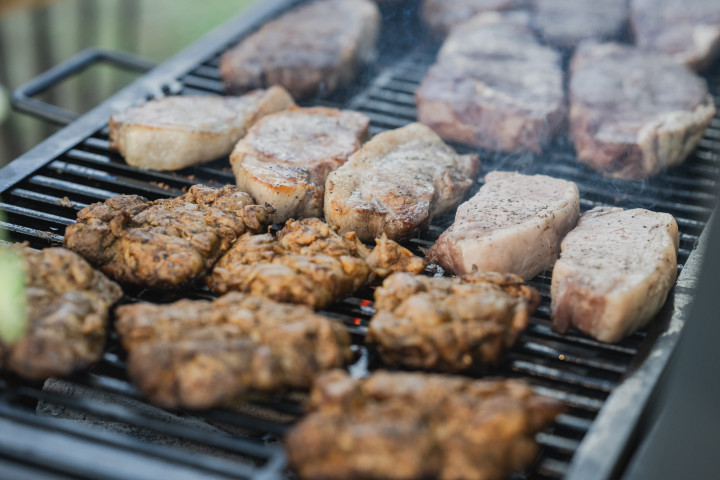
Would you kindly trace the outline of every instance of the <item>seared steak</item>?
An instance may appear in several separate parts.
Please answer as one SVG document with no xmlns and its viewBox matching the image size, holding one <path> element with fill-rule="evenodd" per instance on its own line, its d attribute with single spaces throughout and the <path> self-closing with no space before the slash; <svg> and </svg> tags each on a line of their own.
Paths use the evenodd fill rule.
<svg viewBox="0 0 720 480">
<path fill-rule="evenodd" d="M 579 193 L 576 185 L 571 182 L 541 175 L 528 176 L 509 172 L 490 172 L 485 177 L 485 184 L 476 195 L 459 207 L 453 225 L 443 233 L 427 255 L 429 261 L 437 263 L 447 270 L 463 275 L 475 271 L 492 271 L 517 274 L 528 279 L 551 267 L 558 255 L 561 240 L 575 225 L 579 216 Z"/>
<path fill-rule="evenodd" d="M 514 344 L 518 336 L 528 325 L 530 316 L 539 304 L 540 296 L 534 288 L 523 285 L 522 278 L 516 275 L 479 272 L 462 277 L 437 278 L 401 273 L 390 275 L 375 292 L 375 314 L 370 323 L 366 338 L 367 343 L 375 348 L 384 362 L 389 365 L 448 372 L 483 371 L 485 366 L 497 364 L 506 350 Z"/>
<path fill-rule="evenodd" d="M 420 124 L 413 124 L 396 130 L 387 131 L 376 136 L 351 157 L 349 161 L 327 177 L 325 199 L 325 216 L 330 226 L 338 226 L 341 233 L 355 231 L 361 241 L 370 241 L 384 234 L 395 240 L 407 238 L 419 228 L 428 225 L 434 217 L 455 208 L 470 187 L 480 167 L 478 155 L 458 155 L 449 147 L 429 128 Z"/>
<path fill-rule="evenodd" d="M 297 100 L 314 95 L 327 95 L 351 81 L 359 65 L 372 61 L 376 53 L 376 43 L 380 27 L 380 15 L 376 4 L 368 0 L 319 0 L 296 8 L 276 19 L 266 23 L 256 32 L 241 41 L 239 45 L 225 53 L 221 58 L 220 71 L 228 93 L 241 93 L 252 89 L 278 85 L 285 87 Z"/>
<path fill-rule="evenodd" d="M 212 160 L 229 154 L 238 140 L 244 136 L 251 125 L 265 115 L 284 109 L 293 104 L 293 100 L 282 87 L 273 87 L 265 91 L 255 91 L 240 97 L 188 96 L 168 97 L 150 101 L 140 106 L 131 108 L 115 114 L 109 120 L 110 147 L 120 151 L 128 164 L 139 167 L 161 170 L 173 170 Z"/>
<path fill-rule="evenodd" d="M 534 436 L 549 425 L 563 408 L 557 401 L 535 394 L 527 384 L 520 380 L 476 380 L 468 378 L 435 374 L 378 372 L 365 379 L 352 380 L 346 372 L 336 370 L 319 376 L 311 393 L 310 412 L 285 436 L 290 464 L 303 479 L 404 479 L 437 478 L 451 480 L 502 480 L 513 470 L 522 470 L 532 463 L 539 451 Z"/>
<path fill-rule="evenodd" d="M 668 55 L 677 61 L 685 64 L 694 69 L 699 70 L 707 68 L 720 55 L 720 9 L 716 0 L 631 0 L 631 21 L 637 43 L 640 48 Z"/>
<path fill-rule="evenodd" d="M 122 297 L 122 290 L 118 285 L 93 268 L 77 254 L 63 248 L 49 248 L 37 251 L 27 247 L 0 247 L 18 255 L 24 265 L 25 277 L 25 292 L 27 304 L 25 333 L 20 339 L 10 344 L 4 344 L 0 339 L 0 369 L 8 369 L 23 377 L 33 379 L 45 379 L 52 376 L 67 376 L 78 370 L 85 369 L 100 359 L 105 342 L 109 307 Z"/>
<path fill-rule="evenodd" d="M 119 281 L 161 288 L 175 287 L 186 284 L 208 272 L 217 259 L 226 252 L 239 236 L 247 231 L 260 232 L 268 223 L 274 209 L 266 205 L 256 205 L 251 197 L 234 186 L 226 186 L 220 189 L 195 185 L 182 197 L 152 201 L 136 195 L 123 195 L 90 205 L 78 213 L 78 223 L 67 227 L 64 239 L 65 246 L 80 254 L 107 274 Z"/>
<path fill-rule="evenodd" d="M 706 82 L 683 65 L 678 64 L 666 56 L 619 44 L 597 44 L 587 43 L 577 48 L 571 64 L 570 99 L 570 127 L 579 160 L 609 176 L 626 179 L 641 179 L 655 174 L 668 167 L 681 163 L 694 149 L 716 112 L 713 100 L 708 91 Z"/>
<path fill-rule="evenodd" d="M 306 108 L 295 107 L 266 117 L 259 121 L 235 147 L 230 158 L 237 184 L 240 188 L 249 193 L 259 202 L 271 205 L 276 211 L 272 218 L 273 223 L 283 223 L 290 218 L 321 217 L 323 213 L 323 202 L 326 179 L 329 173 L 343 164 L 361 146 L 361 141 L 367 134 L 369 120 L 365 115 L 355 112 L 322 107 Z"/>
<path fill-rule="evenodd" d="M 442 47 L 436 63 L 431 67 L 416 93 L 419 121 L 429 126 L 444 138 L 480 146 L 488 149 L 512 152 L 522 150 L 539 152 L 563 124 L 566 110 L 561 67 L 559 54 L 538 42 L 529 26 L 529 16 L 523 12 L 501 14 L 481 14 L 455 28 Z"/>
<path fill-rule="evenodd" d="M 551 45 L 572 48 L 580 41 L 586 39 L 597 39 L 610 40 L 620 35 L 627 25 L 629 13 L 628 0 L 532 0 L 533 4 L 535 26 L 537 27 L 544 41 Z"/>
<path fill-rule="evenodd" d="M 517 8 L 525 7 L 529 0 L 423 0 L 422 7 L 422 18 L 435 36 L 442 37 L 446 36 L 453 27 L 466 21 L 478 13 L 510 10 Z"/>
<path fill-rule="evenodd" d="M 322 308 L 363 286 L 374 275 L 380 276 L 388 275 L 394 271 L 411 271 L 418 274 L 424 267 L 424 262 L 391 240 L 382 239 L 371 253 L 352 233 L 340 236 L 319 219 L 311 218 L 298 221 L 289 221 L 277 234 L 243 235 L 217 263 L 207 281 L 210 288 L 216 292 L 239 291 L 267 297 L 279 301 L 305 304 L 317 308 Z"/>
<path fill-rule="evenodd" d="M 265 298 L 248 296 L 238 293 L 231 293 L 212 301 L 181 300 L 168 305 L 136 304 L 119 307 L 116 312 L 116 326 L 123 344 L 128 351 L 128 372 L 130 377 L 153 403 L 169 408 L 206 408 L 225 405 L 254 393 L 273 393 L 292 388 L 309 388 L 315 375 L 323 371 L 344 366 L 352 357 L 349 335 L 341 325 L 314 313 L 307 307 L 277 303 Z"/>
<path fill-rule="evenodd" d="M 563 333 L 572 325 L 602 341 L 614 343 L 648 323 L 660 309 L 675 281 L 677 272 L 678 227 L 672 215 L 640 209 L 624 210 L 617 208 L 598 207 L 583 214 L 577 226 L 563 241 L 561 254 L 553 269 L 551 292 L 551 308 L 554 328 Z"/>
</svg>

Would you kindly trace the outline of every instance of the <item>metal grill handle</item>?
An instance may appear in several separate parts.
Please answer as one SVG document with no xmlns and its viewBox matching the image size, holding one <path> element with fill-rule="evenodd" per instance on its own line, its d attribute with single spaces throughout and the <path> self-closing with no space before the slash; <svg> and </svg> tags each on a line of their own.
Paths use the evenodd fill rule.
<svg viewBox="0 0 720 480">
<path fill-rule="evenodd" d="M 17 110 L 57 124 L 66 125 L 77 119 L 79 115 L 61 107 L 47 103 L 32 97 L 50 89 L 65 79 L 83 70 L 96 63 L 105 62 L 123 68 L 143 73 L 153 69 L 155 64 L 142 58 L 127 53 L 102 49 L 91 47 L 42 73 L 14 90 L 11 96 L 13 107 Z"/>
</svg>

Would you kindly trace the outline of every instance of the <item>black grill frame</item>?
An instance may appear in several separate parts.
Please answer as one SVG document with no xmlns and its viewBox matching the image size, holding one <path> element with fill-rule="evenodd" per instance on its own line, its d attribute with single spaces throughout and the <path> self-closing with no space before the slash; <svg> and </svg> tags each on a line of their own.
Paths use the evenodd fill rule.
<svg viewBox="0 0 720 480">
<path fill-rule="evenodd" d="M 576 332 L 561 337 L 550 330 L 548 298 L 550 275 L 548 271 L 529 282 L 543 293 L 543 302 L 531 325 L 498 373 L 529 378 L 541 392 L 561 397 L 572 409 L 549 431 L 538 436 L 544 452 L 530 478 L 606 479 L 616 474 L 629 454 L 635 428 L 686 319 L 702 261 L 703 230 L 714 208 L 720 168 L 720 119 L 715 118 L 698 151 L 685 164 L 644 183 L 609 180 L 574 162 L 567 139 L 559 139 L 547 155 L 500 155 L 482 151 L 483 173 L 493 169 L 518 169 L 526 173 L 543 173 L 575 180 L 580 186 L 583 211 L 600 204 L 653 208 L 676 214 L 681 228 L 680 276 L 668 302 L 653 325 L 616 345 L 604 345 Z M 268 434 L 279 435 L 286 426 L 225 410 L 206 412 L 204 418 L 254 432 L 247 440 L 154 423 L 135 410 L 44 392 L 39 385 L 0 375 L 0 469 L 38 476 L 137 478 L 163 468 L 190 477 L 202 473 L 203 478 L 274 478 L 285 475 L 284 455 L 277 445 L 266 445 Z M 106 124 L 110 113 L 165 94 L 223 93 L 217 74 L 218 55 L 265 20 L 299 2 L 292 0 L 267 1 L 234 19 L 153 70 L 0 171 L 1 208 L 11 217 L 5 225 L 20 240 L 26 239 L 37 247 L 61 242 L 61 228 L 72 222 L 69 213 L 111 194 L 138 193 L 153 198 L 178 194 L 196 181 L 186 177 L 188 171 L 207 182 L 234 182 L 233 176 L 220 161 L 179 173 L 141 172 L 108 151 Z M 306 103 L 358 109 L 372 117 L 371 134 L 413 121 L 412 91 L 438 46 L 406 33 L 398 43 L 386 43 L 379 63 L 364 73 L 356 91 Z M 189 462 L 179 451 L 79 425 L 58 424 L 28 411 L 40 399 L 129 424 L 150 425 L 155 430 L 260 459 L 255 468 L 234 472 L 223 460 L 201 457 L 198 462 Z M 123 355 L 112 338 L 102 362 L 91 373 L 73 378 L 79 385 L 116 393 L 123 398 L 139 398 L 137 391 L 123 379 Z M 367 289 L 324 312 L 344 323 L 359 343 L 372 311 L 361 301 L 372 297 L 372 289 Z M 114 471 L 83 459 L 89 446 L 121 465 L 131 460 L 134 466 Z M 447 216 L 409 244 L 417 250 L 430 245 L 452 218 Z M 170 301 L 176 295 L 129 288 L 127 300 Z M 301 409 L 297 401 L 275 400 L 263 406 L 296 417 Z M 395 27 L 410 21 L 396 10 L 387 10 Z M 720 95 L 720 75 L 710 75 L 713 94 Z M 65 207 L 59 200 L 62 192 L 74 198 Z M 478 151 L 463 145 L 453 145 L 459 151 Z M 364 369 L 364 355 L 355 368 Z M 206 296 L 202 290 L 189 295 Z"/>
</svg>

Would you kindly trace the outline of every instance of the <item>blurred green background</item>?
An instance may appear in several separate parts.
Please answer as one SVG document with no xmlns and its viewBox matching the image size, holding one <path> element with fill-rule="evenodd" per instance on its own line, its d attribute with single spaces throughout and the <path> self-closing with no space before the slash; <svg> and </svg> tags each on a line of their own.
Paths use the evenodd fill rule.
<svg viewBox="0 0 720 480">
<path fill-rule="evenodd" d="M 12 90 L 52 66 L 91 46 L 130 52 L 155 62 L 162 62 L 225 21 L 238 14 L 258 0 L 0 0 L 0 167 L 61 128 L 10 110 L 9 95 Z M 135 79 L 139 75 L 105 65 L 97 65 L 68 80 L 39 98 L 79 113 L 86 111 Z"/>
</svg>

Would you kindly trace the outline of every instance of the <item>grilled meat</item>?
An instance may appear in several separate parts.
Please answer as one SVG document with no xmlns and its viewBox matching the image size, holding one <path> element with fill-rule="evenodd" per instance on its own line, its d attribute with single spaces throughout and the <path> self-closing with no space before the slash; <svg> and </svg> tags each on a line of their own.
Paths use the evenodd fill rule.
<svg viewBox="0 0 720 480">
<path fill-rule="evenodd" d="M 291 466 L 305 479 L 401 479 L 438 478 L 446 480 L 501 480 L 513 470 L 521 470 L 533 462 L 538 450 L 534 435 L 548 426 L 563 408 L 557 401 L 535 394 L 529 386 L 520 380 L 481 380 L 434 374 L 376 372 L 368 379 L 353 380 L 344 371 L 334 371 L 318 376 L 311 394 L 310 413 L 285 437 Z"/>
<path fill-rule="evenodd" d="M 367 343 L 375 348 L 385 364 L 429 370 L 455 372 L 470 370 L 478 371 L 489 365 L 497 364 L 505 350 L 514 344 L 519 334 L 527 327 L 531 314 L 538 307 L 540 296 L 534 288 L 523 285 L 521 276 L 486 272 L 451 278 L 434 278 L 403 273 L 391 274 L 375 292 L 375 314 L 370 323 L 366 338 Z"/>
<path fill-rule="evenodd" d="M 640 179 L 656 174 L 665 168 L 681 163 L 694 149 L 716 112 L 713 100 L 704 80 L 682 65 L 665 56 L 618 44 L 598 44 L 586 43 L 577 48 L 571 64 L 570 97 L 570 126 L 577 153 L 578 160 L 609 176 L 626 179 Z"/>
<path fill-rule="evenodd" d="M 130 377 L 153 403 L 170 408 L 207 408 L 224 405 L 254 394 L 264 394 L 299 388 L 309 388 L 314 377 L 318 373 L 345 365 L 352 357 L 349 335 L 341 325 L 314 313 L 305 306 L 281 304 L 268 299 L 233 292 L 212 301 L 198 300 L 182 300 L 168 305 L 138 304 L 121 306 L 116 311 L 116 326 L 123 344 L 128 351 L 128 371 Z"/>
<path fill-rule="evenodd" d="M 560 57 L 557 52 L 540 44 L 529 27 L 529 17 L 527 13 L 513 12 L 503 14 L 489 13 L 481 14 L 454 28 L 416 93 L 419 121 L 429 126 L 443 138 L 476 145 L 487 149 L 511 152 L 525 150 L 539 153 L 564 123 L 566 111 Z"/>
<path fill-rule="evenodd" d="M 279 301 L 305 304 L 317 308 L 322 308 L 363 286 L 374 274 L 379 276 L 406 269 L 418 273 L 424 269 L 424 262 L 396 243 L 386 239 L 379 242 L 374 251 L 370 252 L 353 233 L 340 236 L 319 219 L 312 218 L 299 221 L 290 221 L 275 235 L 244 235 L 235 243 L 228 253 L 219 260 L 207 280 L 209 286 L 214 292 L 223 293 L 233 290 L 264 296 Z"/>
<path fill-rule="evenodd" d="M 329 175 L 326 185 L 325 206 L 325 216 L 330 225 L 339 227 L 340 232 L 355 231 L 361 240 L 369 241 L 383 234 L 394 240 L 404 239 L 410 236 L 419 228 L 429 225 L 435 216 L 455 208 L 471 185 L 481 165 L 476 155 L 458 155 L 427 127 L 420 124 L 412 124 L 405 127 L 379 134 L 353 155 L 347 163 Z"/>
<path fill-rule="evenodd" d="M 619 208 L 597 207 L 583 214 L 576 228 L 570 232 L 562 243 L 561 255 L 553 270 L 551 290 L 551 309 L 554 329 L 564 333 L 572 325 L 602 341 L 615 342 L 647 324 L 662 307 L 677 275 L 678 227 L 672 215 L 640 209 L 624 210 Z"/>
<path fill-rule="evenodd" d="M 532 0 L 535 24 L 545 42 L 551 45 L 568 48 L 572 48 L 583 39 L 598 39 L 609 40 L 618 37 L 627 25 L 629 13 L 628 0 Z"/>
<path fill-rule="evenodd" d="M 323 201 L 326 179 L 329 173 L 345 163 L 352 153 L 358 149 L 367 133 L 369 119 L 361 113 L 321 107 L 307 108 L 296 107 L 266 117 L 258 122 L 234 149 L 230 158 L 238 186 L 259 201 L 270 204 L 276 211 L 272 218 L 273 223 L 282 223 L 291 218 L 320 217 L 323 213 Z"/>
<path fill-rule="evenodd" d="M 129 165 L 160 170 L 173 170 L 212 160 L 229 154 L 238 140 L 244 136 L 251 125 L 265 115 L 284 109 L 293 104 L 293 100 L 282 87 L 273 87 L 265 91 L 255 91 L 240 97 L 193 96 L 166 97 L 162 99 L 152 100 L 140 106 L 131 108 L 115 114 L 109 119 L 110 147 L 119 150 Z"/>
<path fill-rule="evenodd" d="M 485 177 L 485 184 L 476 195 L 459 207 L 453 225 L 443 233 L 427 255 L 429 261 L 440 265 L 445 269 L 461 275 L 476 271 L 492 271 L 518 274 L 528 279 L 552 266 L 558 255 L 561 240 L 575 225 L 579 216 L 579 191 L 574 183 L 541 175 L 530 176 L 508 172 L 490 172 Z"/>
<path fill-rule="evenodd" d="M 422 7 L 422 18 L 435 36 L 442 37 L 446 36 L 452 28 L 466 21 L 470 18 L 480 13 L 486 12 L 505 11 L 525 7 L 529 0 L 423 0 Z"/>
<path fill-rule="evenodd" d="M 152 201 L 136 195 L 123 195 L 90 205 L 78 213 L 78 223 L 67 227 L 64 239 L 65 246 L 81 255 L 108 275 L 120 281 L 160 288 L 176 287 L 187 283 L 208 272 L 217 259 L 226 252 L 239 236 L 246 232 L 258 232 L 267 225 L 274 210 L 268 205 L 255 205 L 251 197 L 234 186 L 226 186 L 220 189 L 195 185 L 182 197 Z"/>
<path fill-rule="evenodd" d="M 13 249 L 16 254 L 22 257 L 25 273 L 25 290 L 27 301 L 27 322 L 25 334 L 21 339 L 11 344 L 4 344 L 0 340 L 0 368 L 8 369 L 23 377 L 33 379 L 45 379 L 52 376 L 66 376 L 78 370 L 85 369 L 100 359 L 105 344 L 108 310 L 122 295 L 121 288 L 101 273 L 96 271 L 78 255 L 63 248 L 49 248 L 39 251 L 24 247 L 0 247 Z"/>
<path fill-rule="evenodd" d="M 668 55 L 674 59 L 696 70 L 701 70 L 710 66 L 720 53 L 720 10 L 716 0 L 631 0 L 630 5 L 632 26 L 637 44 L 640 48 Z"/>
<path fill-rule="evenodd" d="M 277 85 L 283 86 L 298 100 L 314 95 L 328 95 L 352 81 L 358 66 L 373 60 L 376 54 L 376 44 L 380 27 L 380 15 L 376 4 L 368 0 L 319 0 L 296 8 L 276 19 L 266 23 L 255 33 L 241 40 L 240 44 L 227 52 L 221 57 L 220 70 L 227 93 L 241 93 L 251 89 Z"/>
</svg>

